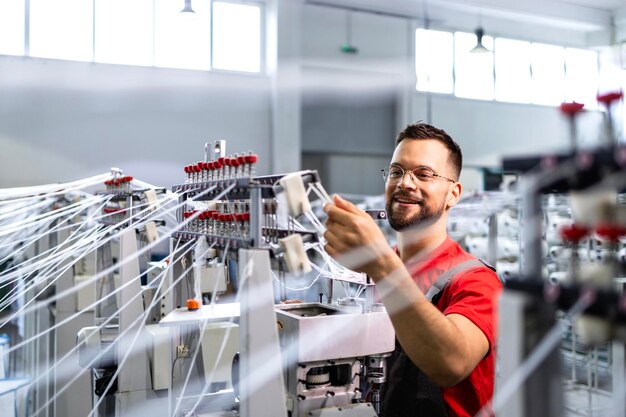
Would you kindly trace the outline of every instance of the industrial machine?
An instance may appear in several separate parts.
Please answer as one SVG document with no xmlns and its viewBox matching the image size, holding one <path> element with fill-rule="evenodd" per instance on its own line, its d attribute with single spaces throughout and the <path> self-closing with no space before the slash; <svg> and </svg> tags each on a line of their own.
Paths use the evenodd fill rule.
<svg viewBox="0 0 626 417">
<path fill-rule="evenodd" d="M 157 218 L 159 205 L 158 195 L 166 193 L 164 188 L 144 188 L 130 185 L 134 178 L 122 175 L 121 171 L 113 170 L 111 178 L 105 181 L 106 190 L 99 193 L 107 198 L 98 221 L 110 230 L 92 255 L 96 267 L 89 279 L 94 298 L 99 301 L 95 306 L 95 317 L 91 326 L 84 327 L 75 333 L 76 345 L 78 349 L 78 362 L 83 368 L 91 370 L 92 390 L 89 410 L 95 409 L 94 414 L 98 416 L 120 416 L 135 415 L 138 409 L 157 412 L 167 405 L 168 371 L 159 364 L 168 360 L 168 334 L 156 324 L 172 308 L 165 301 L 159 302 L 165 289 L 163 285 L 164 267 L 162 263 L 149 262 L 151 248 L 159 239 L 157 228 L 164 225 L 165 221 Z"/>
<path fill-rule="evenodd" d="M 571 141 L 573 145 L 571 152 L 520 158 L 505 158 L 502 170 L 519 174 L 521 241 L 521 270 L 506 281 L 500 308 L 500 384 L 493 402 L 495 414 L 506 408 L 506 414 L 512 416 L 547 416 L 564 415 L 565 409 L 586 415 L 624 415 L 624 304 L 623 282 L 626 270 L 622 253 L 626 235 L 626 208 L 624 197 L 626 189 L 626 148 L 610 134 L 604 145 L 594 149 L 577 149 L 575 136 Z M 597 348 L 603 350 L 611 379 L 607 387 L 599 390 Z M 610 104 L 622 98 L 622 92 L 598 96 L 598 100 L 610 108 L 607 122 L 611 125 Z M 585 360 L 588 374 L 586 386 L 580 387 L 578 363 Z M 572 117 L 583 108 L 579 103 L 564 103 L 562 110 Z M 562 363 L 572 367 L 569 375 L 564 375 Z M 606 132 L 614 132 L 610 125 Z"/>
<path fill-rule="evenodd" d="M 205 148 L 205 160 L 185 168 L 186 182 L 172 188 L 179 195 L 180 209 L 178 215 L 181 228 L 172 235 L 172 242 L 193 242 L 197 250 L 173 264 L 173 277 L 179 276 L 186 266 L 193 265 L 193 272 L 173 290 L 175 310 L 161 321 L 161 325 L 170 329 L 172 340 L 172 363 L 183 361 L 182 370 L 174 372 L 171 415 L 228 415 L 236 410 L 240 416 L 282 416 L 328 415 L 332 412 L 351 412 L 375 416 L 380 403 L 378 388 L 384 380 L 385 356 L 394 349 L 394 332 L 384 308 L 374 303 L 373 286 L 366 276 L 349 271 L 333 263 L 334 270 L 324 270 L 310 261 L 306 251 L 320 254 L 323 226 L 310 210 L 309 192 L 329 201 L 315 171 L 305 171 L 284 175 L 254 176 L 255 154 L 225 156 L 225 142 L 219 141 Z M 290 277 L 308 273 L 312 268 L 328 279 L 336 279 L 362 288 L 364 299 L 338 303 L 274 304 L 282 298 L 280 289 Z M 233 360 L 232 334 L 238 334 L 238 352 L 231 380 L 221 381 L 218 376 L 226 363 Z M 234 293 L 234 303 L 215 302 L 216 293 L 226 298 L 229 292 Z M 208 331 L 222 343 L 199 337 Z M 223 282 L 236 269 L 236 282 Z M 214 346 L 213 353 L 207 347 L 210 342 Z M 209 357 L 216 362 L 207 366 Z"/>
<path fill-rule="evenodd" d="M 295 417 L 313 415 L 318 410 L 330 407 L 346 407 L 363 401 L 372 405 L 377 414 L 380 410 L 380 398 L 377 386 L 385 382 L 386 370 L 385 358 L 394 348 L 394 332 L 388 316 L 382 306 L 376 305 L 373 311 L 366 312 L 345 310 L 340 307 L 319 303 L 306 304 L 290 304 L 277 306 L 277 320 L 282 351 L 291 416 Z"/>
</svg>

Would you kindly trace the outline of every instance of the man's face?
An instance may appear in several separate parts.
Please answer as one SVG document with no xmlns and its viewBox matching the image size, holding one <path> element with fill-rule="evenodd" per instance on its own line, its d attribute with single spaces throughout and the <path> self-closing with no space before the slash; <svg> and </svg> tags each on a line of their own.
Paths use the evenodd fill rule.
<svg viewBox="0 0 626 417">
<path fill-rule="evenodd" d="M 395 231 L 403 231 L 412 226 L 427 226 L 438 221 L 448 207 L 447 202 L 453 183 L 445 179 L 437 177 L 433 178 L 429 181 L 421 181 L 411 174 L 405 173 L 404 177 L 396 181 L 388 180 L 385 187 L 386 207 L 389 223 Z M 406 171 L 423 168 L 445 177 L 454 179 L 455 175 L 449 160 L 449 152 L 445 145 L 436 140 L 422 139 L 417 140 L 408 138 L 402 141 L 396 148 L 392 157 L 391 166 L 399 166 Z"/>
</svg>

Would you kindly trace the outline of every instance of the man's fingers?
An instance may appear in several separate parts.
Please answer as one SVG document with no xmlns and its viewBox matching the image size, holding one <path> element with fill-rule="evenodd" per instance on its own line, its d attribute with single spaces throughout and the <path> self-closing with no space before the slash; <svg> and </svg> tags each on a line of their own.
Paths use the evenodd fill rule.
<svg viewBox="0 0 626 417">
<path fill-rule="evenodd" d="M 339 222 L 330 218 L 326 221 L 326 228 L 331 230 L 336 236 L 342 236 L 342 237 L 346 234 L 352 232 L 354 228 L 350 225 L 346 225 Z"/>
<path fill-rule="evenodd" d="M 336 206 L 344 209 L 345 210 L 355 214 L 364 212 L 355 205 L 351 202 L 342 198 L 342 197 L 337 194 L 333 194 L 333 202 L 334 200 Z"/>
<path fill-rule="evenodd" d="M 325 210 L 329 220 L 338 224 L 345 226 L 351 226 L 354 222 L 354 214 L 341 207 L 330 204 L 325 205 Z"/>
<path fill-rule="evenodd" d="M 329 244 L 336 250 L 342 250 L 345 245 L 342 238 L 341 240 L 331 229 L 327 229 L 324 233 L 324 238 L 328 244 Z"/>
<path fill-rule="evenodd" d="M 327 243 L 324 247 L 325 251 L 332 257 L 335 258 L 338 254 L 339 253 L 331 244 Z"/>
</svg>

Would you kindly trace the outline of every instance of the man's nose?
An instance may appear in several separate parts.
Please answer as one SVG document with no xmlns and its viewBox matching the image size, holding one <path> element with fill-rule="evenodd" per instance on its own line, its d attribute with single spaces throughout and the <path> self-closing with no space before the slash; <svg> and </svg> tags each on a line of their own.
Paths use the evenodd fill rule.
<svg viewBox="0 0 626 417">
<path fill-rule="evenodd" d="M 408 172 L 405 172 L 400 182 L 399 183 L 400 188 L 403 189 L 415 189 L 416 187 L 416 181 L 410 171 L 406 171 Z"/>
</svg>

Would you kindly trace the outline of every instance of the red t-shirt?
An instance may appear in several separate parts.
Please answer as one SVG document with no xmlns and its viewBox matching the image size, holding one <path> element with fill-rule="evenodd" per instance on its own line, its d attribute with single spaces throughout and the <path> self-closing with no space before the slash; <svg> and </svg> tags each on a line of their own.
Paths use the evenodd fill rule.
<svg viewBox="0 0 626 417">
<path fill-rule="evenodd" d="M 458 416 L 472 417 L 492 398 L 494 389 L 496 354 L 497 304 L 502 285 L 495 272 L 485 266 L 470 268 L 455 275 L 442 292 L 436 306 L 444 315 L 459 314 L 472 321 L 485 335 L 489 344 L 489 351 L 468 377 L 453 387 L 441 388 L 449 417 Z M 460 263 L 475 257 L 463 250 L 455 241 L 448 237 L 441 245 L 428 255 L 428 259 L 405 263 L 406 267 L 424 294 L 440 275 Z"/>
</svg>

